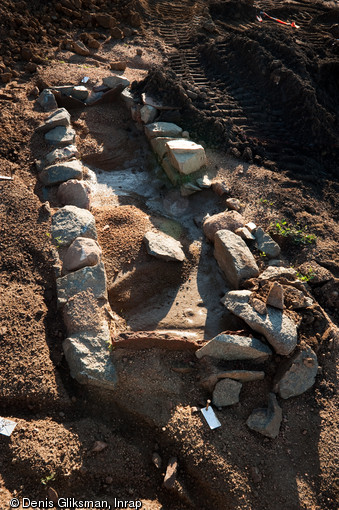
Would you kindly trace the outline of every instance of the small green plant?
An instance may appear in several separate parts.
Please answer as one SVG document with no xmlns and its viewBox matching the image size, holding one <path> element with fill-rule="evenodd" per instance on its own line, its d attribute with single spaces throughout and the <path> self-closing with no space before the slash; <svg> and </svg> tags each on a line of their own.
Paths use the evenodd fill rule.
<svg viewBox="0 0 339 510">
<path fill-rule="evenodd" d="M 267 199 L 265 199 L 261 197 L 259 200 L 259 204 L 261 205 L 268 206 L 273 206 L 274 204 L 274 202 Z"/>
<path fill-rule="evenodd" d="M 267 255 L 266 252 L 262 251 L 261 253 L 260 251 L 260 257 L 264 258 L 268 256 Z"/>
<path fill-rule="evenodd" d="M 55 244 L 57 249 L 59 249 L 61 247 L 62 243 L 62 237 L 60 236 L 58 236 L 52 239 L 54 244 Z M 48 232 L 46 233 L 47 237 L 51 238 L 51 234 Z"/>
<path fill-rule="evenodd" d="M 303 245 L 314 243 L 316 240 L 316 235 L 308 233 L 307 225 L 303 227 L 299 224 L 294 225 L 288 224 L 286 220 L 282 220 L 271 223 L 270 228 L 270 233 L 277 234 L 283 237 L 289 238 L 296 244 L 305 244 Z"/>
<path fill-rule="evenodd" d="M 303 274 L 298 271 L 297 272 L 297 278 L 302 281 L 304 282 L 308 282 L 314 278 L 315 276 L 314 272 L 311 267 L 306 274 Z"/>
<path fill-rule="evenodd" d="M 41 483 L 44 485 L 48 485 L 51 482 L 55 480 L 55 476 L 56 476 L 55 472 L 52 472 L 52 473 L 48 475 L 44 478 L 41 479 Z"/>
</svg>

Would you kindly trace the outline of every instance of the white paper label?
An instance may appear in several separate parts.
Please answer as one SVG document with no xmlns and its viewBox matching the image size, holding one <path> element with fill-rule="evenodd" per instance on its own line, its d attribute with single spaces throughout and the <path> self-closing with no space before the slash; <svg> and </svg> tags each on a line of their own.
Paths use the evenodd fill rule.
<svg viewBox="0 0 339 510">
<path fill-rule="evenodd" d="M 7 436 L 10 436 L 12 433 L 17 424 L 16 422 L 3 418 L 0 417 L 0 434 Z"/>
<path fill-rule="evenodd" d="M 201 409 L 202 414 L 203 414 L 210 428 L 213 429 L 217 428 L 221 426 L 221 424 L 217 418 L 211 406 L 209 406 L 208 409 L 204 408 Z"/>
</svg>

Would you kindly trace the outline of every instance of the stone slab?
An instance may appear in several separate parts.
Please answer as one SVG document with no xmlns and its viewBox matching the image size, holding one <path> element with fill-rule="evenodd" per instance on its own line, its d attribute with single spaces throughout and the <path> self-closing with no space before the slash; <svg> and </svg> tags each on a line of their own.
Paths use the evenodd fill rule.
<svg viewBox="0 0 339 510">
<path fill-rule="evenodd" d="M 70 298 L 81 292 L 90 290 L 96 299 L 107 299 L 107 286 L 106 275 L 103 263 L 101 262 L 95 266 L 85 267 L 56 279 L 57 285 L 58 306 L 62 307 Z"/>
<path fill-rule="evenodd" d="M 276 386 L 276 390 L 282 398 L 287 399 L 299 395 L 303 393 L 313 386 L 318 370 L 318 364 L 317 357 L 313 350 L 309 347 L 304 349 L 294 357 L 289 368 L 280 379 Z"/>
<path fill-rule="evenodd" d="M 261 252 L 265 253 L 268 258 L 273 259 L 280 255 L 280 246 L 260 227 L 258 227 L 254 234 L 257 242 L 258 248 Z"/>
<path fill-rule="evenodd" d="M 151 124 L 145 125 L 145 132 L 146 136 L 150 139 L 157 137 L 169 137 L 176 138 L 181 137 L 182 133 L 182 128 L 173 123 L 163 122 L 156 122 Z"/>
<path fill-rule="evenodd" d="M 263 408 L 254 410 L 247 420 L 246 424 L 250 429 L 260 433 L 265 436 L 273 439 L 278 436 L 282 419 L 282 410 L 278 404 L 276 397 L 273 393 L 269 394 L 268 408 Z"/>
<path fill-rule="evenodd" d="M 221 333 L 207 343 L 196 352 L 196 357 L 201 358 L 207 355 L 217 359 L 230 360 L 240 360 L 259 359 L 263 360 L 268 358 L 272 353 L 270 348 L 259 340 L 255 338 L 236 335 L 232 335 Z"/>
<path fill-rule="evenodd" d="M 45 112 L 53 111 L 54 110 L 58 108 L 58 106 L 56 100 L 52 91 L 48 89 L 44 89 L 39 96 L 37 100 L 37 102 L 42 108 Z"/>
<path fill-rule="evenodd" d="M 207 161 L 204 148 L 200 145 L 185 139 L 176 139 L 166 143 L 169 158 L 173 166 L 181 173 L 187 175 L 197 171 L 208 162 Z"/>
<path fill-rule="evenodd" d="M 75 131 L 71 127 L 59 126 L 49 131 L 45 135 L 45 139 L 47 143 L 60 147 L 61 147 L 73 144 L 75 139 Z"/>
<path fill-rule="evenodd" d="M 213 396 L 212 403 L 217 407 L 221 407 L 233 405 L 239 402 L 239 397 L 242 386 L 240 382 L 230 379 L 223 379 L 218 382 L 215 387 L 213 392 Z"/>
<path fill-rule="evenodd" d="M 243 240 L 236 234 L 229 230 L 220 230 L 216 232 L 214 239 L 214 255 L 227 280 L 233 288 L 237 289 L 248 279 L 257 277 L 259 274 L 259 269 L 251 252 Z"/>
<path fill-rule="evenodd" d="M 94 216 L 87 210 L 70 205 L 64 206 L 66 207 L 61 208 L 53 215 L 52 222 L 51 231 L 53 239 L 57 241 L 59 246 L 68 246 L 78 237 L 86 237 L 97 240 L 97 235 Z"/>
<path fill-rule="evenodd" d="M 71 145 L 60 148 L 55 149 L 48 153 L 44 159 L 44 163 L 46 167 L 52 165 L 57 162 L 62 161 L 66 161 L 79 156 L 79 153 L 76 146 L 74 145 Z"/>
<path fill-rule="evenodd" d="M 70 161 L 62 162 L 46 167 L 39 175 L 39 179 L 45 186 L 49 186 L 61 183 L 67 181 L 71 179 L 82 179 L 83 175 L 83 166 L 79 160 L 74 160 Z"/>
<path fill-rule="evenodd" d="M 145 245 L 146 243 L 147 252 L 157 258 L 167 261 L 177 261 L 181 262 L 185 259 L 185 255 L 182 249 L 182 244 L 178 241 L 168 236 L 161 233 L 157 233 L 150 231 L 145 234 L 144 239 Z"/>
<path fill-rule="evenodd" d="M 81 384 L 92 387 L 101 388 L 113 391 L 118 381 L 117 373 L 111 358 L 109 349 L 110 341 L 110 336 L 108 324 L 98 333 L 97 331 L 91 332 L 91 331 L 74 334 L 66 339 L 63 343 L 64 354 L 70 369 L 71 376 Z"/>
<path fill-rule="evenodd" d="M 122 76 L 117 75 L 113 75 L 105 77 L 102 80 L 104 85 L 111 89 L 114 89 L 119 86 L 123 86 L 125 88 L 129 86 L 130 82 L 126 77 L 122 75 Z"/>
<path fill-rule="evenodd" d="M 63 126 L 66 127 L 70 125 L 70 115 L 68 111 L 64 108 L 59 108 L 49 115 L 43 124 L 42 124 L 35 130 L 40 132 L 45 133 L 57 127 Z"/>
<path fill-rule="evenodd" d="M 267 314 L 262 314 L 255 310 L 253 306 L 249 303 L 252 292 L 247 290 L 242 290 L 238 291 L 231 291 L 225 294 L 222 302 L 228 310 L 245 321 L 252 329 L 264 335 L 268 341 L 273 347 L 278 354 L 287 355 L 293 351 L 297 344 L 298 335 L 295 323 L 285 314 L 280 310 L 267 305 Z"/>
</svg>

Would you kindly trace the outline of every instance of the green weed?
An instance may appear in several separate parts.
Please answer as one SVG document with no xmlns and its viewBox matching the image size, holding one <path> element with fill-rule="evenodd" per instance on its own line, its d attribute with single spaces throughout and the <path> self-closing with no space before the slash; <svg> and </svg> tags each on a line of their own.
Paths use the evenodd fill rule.
<svg viewBox="0 0 339 510">
<path fill-rule="evenodd" d="M 314 278 L 315 276 L 314 272 L 311 267 L 305 275 L 304 275 L 298 271 L 297 272 L 297 278 L 302 281 L 304 282 L 308 282 Z"/>
<path fill-rule="evenodd" d="M 270 234 L 277 234 L 283 237 L 288 238 L 295 244 L 301 244 L 305 245 L 315 243 L 316 241 L 316 235 L 308 233 L 308 229 L 307 226 L 302 227 L 299 223 L 294 225 L 288 224 L 286 220 L 282 220 L 270 224 Z"/>
<path fill-rule="evenodd" d="M 41 483 L 44 485 L 49 485 L 47 484 L 55 480 L 55 476 L 56 476 L 55 472 L 52 472 L 52 473 L 48 475 L 44 478 L 41 479 Z"/>
</svg>

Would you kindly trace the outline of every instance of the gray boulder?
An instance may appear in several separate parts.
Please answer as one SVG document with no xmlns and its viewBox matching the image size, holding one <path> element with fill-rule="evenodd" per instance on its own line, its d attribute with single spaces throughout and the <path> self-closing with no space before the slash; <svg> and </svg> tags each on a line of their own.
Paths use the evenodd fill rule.
<svg viewBox="0 0 339 510">
<path fill-rule="evenodd" d="M 124 88 L 128 87 L 130 83 L 128 79 L 124 76 L 114 75 L 110 75 L 112 76 L 104 77 L 102 81 L 104 85 L 111 89 L 116 89 L 117 87 L 122 85 Z"/>
<path fill-rule="evenodd" d="M 182 128 L 181 128 L 175 124 L 166 122 L 157 122 L 145 125 L 145 132 L 146 136 L 150 139 L 157 137 L 171 137 L 176 138 L 181 137 L 182 133 Z"/>
<path fill-rule="evenodd" d="M 260 227 L 258 227 L 255 232 L 254 235 L 257 241 L 258 249 L 266 254 L 268 258 L 275 258 L 279 256 L 280 252 L 280 248 L 278 244 Z"/>
<path fill-rule="evenodd" d="M 78 237 L 86 237 L 97 240 L 97 235 L 94 216 L 88 211 L 71 205 L 67 205 L 59 210 L 53 215 L 51 229 L 52 236 L 59 246 L 68 246 Z"/>
<path fill-rule="evenodd" d="M 250 298 L 253 292 L 246 290 L 232 291 L 226 293 L 222 301 L 226 308 L 242 319 L 254 330 L 264 335 L 268 341 L 273 347 L 278 354 L 287 355 L 293 351 L 297 344 L 297 332 L 296 325 L 280 310 L 267 305 L 267 314 L 262 314 L 255 310 L 250 303 Z"/>
<path fill-rule="evenodd" d="M 58 107 L 54 94 L 48 89 L 44 89 L 39 96 L 37 100 L 37 102 L 42 108 L 45 112 L 53 111 L 54 110 L 58 108 Z"/>
<path fill-rule="evenodd" d="M 220 230 L 229 230 L 233 232 L 239 228 L 244 227 L 244 219 L 242 215 L 236 211 L 227 211 L 210 216 L 206 219 L 203 224 L 203 229 L 204 233 L 209 240 L 213 242 L 216 232 Z"/>
<path fill-rule="evenodd" d="M 208 342 L 195 353 L 197 358 L 201 358 L 207 355 L 217 359 L 232 360 L 266 359 L 273 353 L 270 348 L 259 340 L 254 338 L 235 335 L 230 335 L 221 333 Z"/>
<path fill-rule="evenodd" d="M 95 240 L 87 238 L 81 237 L 77 237 L 72 243 L 67 250 L 65 255 L 63 259 L 63 266 L 64 270 L 68 271 L 72 271 L 80 269 L 87 266 L 95 266 L 100 262 L 101 256 L 102 251 L 99 245 Z"/>
<path fill-rule="evenodd" d="M 292 268 L 288 267 L 282 267 L 270 266 L 266 268 L 264 272 L 260 274 L 259 279 L 262 280 L 273 280 L 281 278 L 281 277 L 293 280 L 296 278 L 297 274 L 296 270 Z"/>
<path fill-rule="evenodd" d="M 72 179 L 64 182 L 60 185 L 57 194 L 57 198 L 59 202 L 63 205 L 73 205 L 79 207 L 79 208 L 90 209 L 91 189 L 89 184 L 83 181 Z"/>
<path fill-rule="evenodd" d="M 80 292 L 69 299 L 63 308 L 63 318 L 67 331 L 68 335 L 86 331 L 101 331 L 104 323 L 103 314 L 91 289 L 89 290 Z"/>
<path fill-rule="evenodd" d="M 72 297 L 81 292 L 91 290 L 91 291 L 96 299 L 107 299 L 107 286 L 106 275 L 103 263 L 100 263 L 95 266 L 85 267 L 56 279 L 57 287 L 58 305 L 62 306 Z"/>
<path fill-rule="evenodd" d="M 83 175 L 83 166 L 79 160 L 73 160 L 55 164 L 45 168 L 39 175 L 39 179 L 45 186 L 49 186 L 61 183 L 67 181 L 71 179 L 82 179 Z"/>
<path fill-rule="evenodd" d="M 144 239 L 148 253 L 160 259 L 168 261 L 178 261 L 182 262 L 185 258 L 181 243 L 170 237 L 161 233 L 157 233 L 150 231 L 145 234 Z"/>
<path fill-rule="evenodd" d="M 64 108 L 59 108 L 47 117 L 47 118 L 43 124 L 39 126 L 36 130 L 37 131 L 45 133 L 56 127 L 62 126 L 66 127 L 70 125 L 70 115 L 68 111 Z"/>
<path fill-rule="evenodd" d="M 75 137 L 75 132 L 72 128 L 63 126 L 59 126 L 51 130 L 45 134 L 45 139 L 48 144 L 54 145 L 59 147 L 69 145 L 74 143 Z"/>
<path fill-rule="evenodd" d="M 220 230 L 216 232 L 214 240 L 214 255 L 219 265 L 231 286 L 238 289 L 247 279 L 257 277 L 259 274 L 259 269 L 251 252 L 243 240 L 237 235 L 229 230 Z"/>
<path fill-rule="evenodd" d="M 229 406 L 235 404 L 239 402 L 239 396 L 242 386 L 240 382 L 230 379 L 223 379 L 217 383 L 214 389 L 213 394 L 213 403 L 216 407 L 220 407 Z"/>
<path fill-rule="evenodd" d="M 282 419 L 282 410 L 277 402 L 276 397 L 273 393 L 269 393 L 268 408 L 263 408 L 254 410 L 247 420 L 246 424 L 250 429 L 270 438 L 275 438 L 278 436 Z"/>
<path fill-rule="evenodd" d="M 109 352 L 110 334 L 107 323 L 100 332 L 95 331 L 91 331 L 74 334 L 66 339 L 63 343 L 64 354 L 70 369 L 71 376 L 81 384 L 104 389 L 113 390 L 116 385 L 118 380 L 116 371 Z"/>
<path fill-rule="evenodd" d="M 318 364 L 317 357 L 313 350 L 308 346 L 295 356 L 289 368 L 279 380 L 276 386 L 276 390 L 282 398 L 287 399 L 301 394 L 308 390 L 314 384 L 318 369 Z"/>
</svg>

